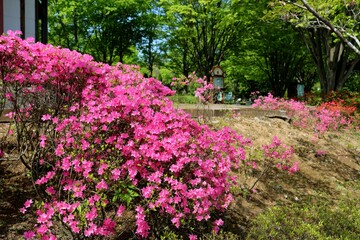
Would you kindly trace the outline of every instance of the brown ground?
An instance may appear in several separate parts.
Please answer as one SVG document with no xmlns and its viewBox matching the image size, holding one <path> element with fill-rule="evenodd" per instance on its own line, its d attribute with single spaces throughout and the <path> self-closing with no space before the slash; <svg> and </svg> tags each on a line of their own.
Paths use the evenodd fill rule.
<svg viewBox="0 0 360 240">
<path fill-rule="evenodd" d="M 312 132 L 294 127 L 281 119 L 261 117 L 242 117 L 235 119 L 212 119 L 214 126 L 228 125 L 236 130 L 244 136 L 252 139 L 255 147 L 270 143 L 274 135 L 278 136 L 285 144 L 293 146 L 295 150 L 294 161 L 300 161 L 300 172 L 295 174 L 291 175 L 272 169 L 256 186 L 257 192 L 249 195 L 245 198 L 242 191 L 234 189 L 236 200 L 232 205 L 225 219 L 226 228 L 239 233 L 245 232 L 251 219 L 256 215 L 271 206 L 293 202 L 301 202 L 312 198 L 316 199 L 323 198 L 331 200 L 335 203 L 341 198 L 347 197 L 352 198 L 360 198 L 360 132 L 348 132 L 339 134 L 333 133 L 326 134 L 315 141 Z M 30 181 L 26 176 L 26 171 L 18 161 L 13 160 L 0 160 L 0 239 L 17 239 L 30 224 L 31 219 L 25 219 L 18 209 L 23 205 L 24 201 L 34 195 Z M 247 180 L 247 185 L 251 185 L 257 179 L 253 177 Z M 317 151 L 325 151 L 325 155 L 317 156 Z M 260 172 L 253 173 L 258 176 Z"/>
<path fill-rule="evenodd" d="M 351 131 L 339 133 L 328 133 L 315 140 L 313 132 L 307 130 L 296 128 L 285 121 L 280 119 L 263 117 L 240 117 L 236 121 L 212 120 L 219 125 L 228 125 L 244 136 L 252 139 L 255 146 L 260 146 L 264 144 L 269 144 L 275 135 L 284 143 L 293 147 L 295 151 L 294 161 L 300 161 L 300 172 L 290 175 L 284 172 L 280 172 L 275 168 L 270 171 L 256 186 L 257 192 L 249 195 L 245 198 L 240 190 L 231 209 L 228 214 L 228 221 L 230 230 L 237 229 L 246 229 L 252 218 L 271 206 L 282 205 L 293 202 L 316 201 L 324 199 L 334 202 L 334 207 L 339 200 L 346 198 L 355 199 L 360 199 L 360 131 L 355 132 Z M 247 180 L 247 185 L 251 185 L 258 178 L 254 177 Z M 319 151 L 325 152 L 325 155 L 318 156 Z M 260 171 L 254 173 L 255 176 L 260 176 Z"/>
</svg>

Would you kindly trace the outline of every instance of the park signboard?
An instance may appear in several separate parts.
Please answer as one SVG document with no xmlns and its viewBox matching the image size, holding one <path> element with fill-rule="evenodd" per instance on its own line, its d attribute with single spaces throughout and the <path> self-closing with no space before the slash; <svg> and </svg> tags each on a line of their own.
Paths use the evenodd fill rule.
<svg viewBox="0 0 360 240">
<path fill-rule="evenodd" d="M 215 102 L 219 102 L 224 103 L 224 91 L 223 93 L 224 87 L 224 82 L 225 74 L 223 70 L 220 66 L 215 66 L 211 69 L 210 74 L 210 83 L 213 84 L 214 88 L 214 97 Z"/>
</svg>

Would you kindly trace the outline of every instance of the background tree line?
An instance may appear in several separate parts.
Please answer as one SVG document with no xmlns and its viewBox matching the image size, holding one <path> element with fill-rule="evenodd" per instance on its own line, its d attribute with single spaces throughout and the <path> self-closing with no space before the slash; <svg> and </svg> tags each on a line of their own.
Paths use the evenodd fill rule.
<svg viewBox="0 0 360 240">
<path fill-rule="evenodd" d="M 298 83 L 304 84 L 306 93 L 314 89 L 320 89 L 323 95 L 345 88 L 354 91 L 360 91 L 360 79 L 358 74 L 360 55 L 359 26 L 360 4 L 352 0 L 310 1 L 240 0 L 87 0 L 82 1 L 62 0 L 49 0 L 49 39 L 50 43 L 93 55 L 95 60 L 112 64 L 119 62 L 140 65 L 143 73 L 147 76 L 154 76 L 169 85 L 173 77 L 186 76 L 195 71 L 198 76 L 208 76 L 213 65 L 221 65 L 227 74 L 225 85 L 227 91 L 233 91 L 237 97 L 248 97 L 251 91 L 270 92 L 277 96 L 296 96 L 296 87 Z"/>
</svg>

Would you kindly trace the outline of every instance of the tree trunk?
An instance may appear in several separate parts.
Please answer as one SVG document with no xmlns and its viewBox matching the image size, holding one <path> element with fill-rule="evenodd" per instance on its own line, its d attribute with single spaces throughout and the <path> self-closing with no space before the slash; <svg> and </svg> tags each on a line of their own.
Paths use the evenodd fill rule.
<svg viewBox="0 0 360 240">
<path fill-rule="evenodd" d="M 333 91 L 341 90 L 344 84 L 353 71 L 354 67 L 360 58 L 358 55 L 353 60 L 351 55 L 350 57 L 351 50 L 341 42 L 334 42 L 330 31 L 325 29 L 308 29 L 303 35 L 308 48 L 316 65 L 320 81 L 322 93 L 325 96 L 329 94 Z"/>
<path fill-rule="evenodd" d="M 149 77 L 152 77 L 153 73 L 153 61 L 152 50 L 152 46 L 153 40 L 151 34 L 149 35 L 148 44 L 148 63 Z"/>
</svg>

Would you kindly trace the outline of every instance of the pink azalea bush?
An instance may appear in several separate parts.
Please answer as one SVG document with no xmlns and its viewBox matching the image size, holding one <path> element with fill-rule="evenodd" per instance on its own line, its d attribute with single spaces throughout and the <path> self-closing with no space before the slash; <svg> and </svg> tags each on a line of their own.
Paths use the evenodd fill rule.
<svg viewBox="0 0 360 240">
<path fill-rule="evenodd" d="M 193 226 L 209 225 L 216 233 L 223 224 L 223 220 L 217 216 L 227 208 L 232 200 L 230 188 L 234 181 L 231 171 L 241 166 L 246 159 L 245 148 L 251 142 L 228 128 L 215 131 L 204 125 L 200 125 L 182 111 L 174 109 L 172 103 L 167 97 L 175 92 L 165 87 L 156 79 L 143 77 L 135 66 L 121 65 L 112 66 L 94 62 L 90 56 L 19 38 L 15 32 L 0 37 L 0 50 L 2 96 L 14 110 L 7 116 L 12 118 L 15 125 L 18 150 L 21 160 L 30 170 L 41 199 L 37 201 L 28 199 L 20 210 L 24 214 L 36 214 L 35 226 L 24 233 L 24 239 L 90 238 L 97 239 L 117 234 L 120 226 L 129 219 L 128 214 L 133 213 L 137 237 L 144 238 L 152 236 L 165 224 L 194 240 L 198 237 L 191 230 Z M 205 89 L 200 95 L 211 88 L 209 84 L 199 81 Z"/>
<path fill-rule="evenodd" d="M 200 84 L 200 88 L 199 86 L 195 91 L 195 96 L 199 98 L 201 102 L 201 103 L 205 104 L 213 101 L 212 97 L 213 97 L 212 93 L 215 90 L 213 84 L 207 82 L 205 78 L 202 79 L 200 78 L 195 81 L 199 84 Z"/>
<path fill-rule="evenodd" d="M 91 62 L 91 56 L 87 55 L 82 55 L 74 51 L 57 48 L 39 43 L 34 43 L 32 38 L 24 41 L 18 36 L 19 32 L 13 32 L 9 31 L 7 36 L 4 35 L 0 37 L 0 61 L 1 65 L 0 74 L 0 83 L 1 89 L 0 94 L 0 99 L 6 100 L 6 106 L 14 111 L 7 114 L 7 116 L 14 119 L 17 146 L 17 150 L 20 159 L 28 169 L 32 169 L 37 163 L 36 159 L 41 158 L 48 150 L 40 151 L 39 144 L 39 137 L 49 130 L 52 126 L 40 120 L 46 114 L 50 116 L 64 116 L 68 114 L 68 108 L 71 103 L 80 101 L 82 96 L 81 94 L 86 81 L 97 76 L 101 71 L 97 65 Z M 36 169 L 33 174 L 38 172 Z"/>
<path fill-rule="evenodd" d="M 249 156 L 252 161 L 247 160 L 242 162 L 243 165 L 240 171 L 242 171 L 245 178 L 245 184 L 243 184 L 241 188 L 246 191 L 256 193 L 256 184 L 262 179 L 266 177 L 268 172 L 272 169 L 272 166 L 274 166 L 281 171 L 287 172 L 289 174 L 297 173 L 300 169 L 299 162 L 293 162 L 293 157 L 294 151 L 293 147 L 289 146 L 284 143 L 276 136 L 274 136 L 270 144 L 265 144 L 260 147 L 260 152 L 259 149 L 253 149 L 257 154 Z M 247 182 L 248 175 L 252 174 L 253 170 L 258 170 L 258 164 L 262 166 L 261 174 L 259 174 L 255 181 L 250 187 L 248 181 Z"/>
<path fill-rule="evenodd" d="M 287 100 L 273 97 L 270 93 L 266 96 L 261 96 L 254 101 L 253 107 L 258 108 L 272 110 L 281 110 L 285 111 L 287 115 L 291 118 L 294 125 L 303 128 L 312 129 L 318 134 L 322 134 L 327 131 L 332 130 L 337 130 L 341 128 L 348 127 L 350 126 L 352 122 L 350 117 L 342 115 L 340 111 L 336 110 L 332 110 L 325 108 L 312 108 L 305 105 L 305 103 L 294 100 Z"/>
<path fill-rule="evenodd" d="M 55 187 L 56 191 L 51 202 L 43 212 L 49 211 L 58 214 L 74 233 L 82 234 L 87 237 L 92 236 L 106 236 L 114 232 L 116 221 L 110 216 L 114 216 L 123 208 L 136 210 L 137 235 L 148 237 L 150 229 L 148 219 L 153 212 L 159 212 L 159 217 L 170 218 L 175 227 L 179 228 L 186 219 L 206 220 L 211 221 L 210 213 L 226 209 L 232 199 L 229 189 L 228 175 L 232 166 L 237 166 L 244 157 L 242 146 L 243 139 L 228 128 L 215 133 L 206 126 L 200 126 L 186 115 L 175 110 L 169 100 L 163 96 L 173 93 L 154 79 L 144 79 L 136 72 L 107 67 L 109 72 L 95 83 L 89 82 L 83 93 L 84 99 L 81 104 L 72 107 L 81 109 L 81 116 L 73 115 L 63 119 L 56 119 L 56 131 L 59 136 L 51 159 L 54 166 L 46 175 L 37 180 L 36 184 L 43 185 L 47 188 Z M 68 204 L 70 211 L 59 210 L 59 205 Z M 102 216 L 103 209 L 113 209 Z M 58 174 L 62 177 L 59 185 Z M 88 202 L 88 198 L 97 200 Z M 75 210 L 81 205 L 81 211 Z M 217 139 L 224 139 L 219 143 Z M 71 201 L 64 201 L 70 197 Z M 70 215 L 72 221 L 68 221 Z M 46 223 L 36 226 L 40 227 Z"/>
<path fill-rule="evenodd" d="M 205 125 L 199 125 L 183 112 L 173 109 L 172 102 L 165 97 L 174 93 L 156 80 L 151 78 L 146 79 L 133 67 L 119 64 L 114 66 L 93 62 L 91 57 L 67 50 L 22 40 L 15 33 L 9 32 L 8 36 L 1 36 L 0 42 L 3 77 L 1 80 L 6 90 L 4 96 L 15 110 L 8 116 L 13 118 L 16 125 L 17 133 L 24 138 L 20 145 L 31 144 L 31 154 L 19 148 L 26 164 L 32 169 L 34 181 L 42 195 L 42 201 L 27 201 L 21 211 L 26 214 L 35 210 L 37 221 L 33 229 L 25 232 L 24 238 L 55 239 L 59 231 L 79 238 L 108 236 L 116 232 L 116 227 L 122 220 L 123 213 L 132 210 L 135 214 L 137 235 L 144 238 L 148 237 L 155 226 L 153 218 L 167 219 L 178 229 L 185 227 L 187 222 L 212 222 L 216 232 L 223 221 L 214 217 L 211 213 L 224 211 L 231 201 L 229 174 L 232 166 L 236 168 L 245 157 L 243 146 L 249 142 L 228 128 L 215 132 Z M 56 221 L 60 221 L 66 227 L 60 231 Z M 27 161 L 31 155 L 31 162 Z"/>
</svg>

